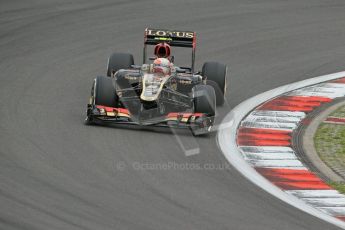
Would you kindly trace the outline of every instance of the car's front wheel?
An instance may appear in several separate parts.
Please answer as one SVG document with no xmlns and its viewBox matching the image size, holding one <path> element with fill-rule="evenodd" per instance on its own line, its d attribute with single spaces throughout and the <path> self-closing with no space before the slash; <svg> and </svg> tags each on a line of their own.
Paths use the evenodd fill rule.
<svg viewBox="0 0 345 230">
<path fill-rule="evenodd" d="M 207 115 L 208 116 L 215 116 L 216 106 L 216 96 L 215 91 L 212 86 L 206 85 L 197 85 L 192 88 L 194 103 L 194 112 L 197 113 L 203 113 Z"/>
<path fill-rule="evenodd" d="M 91 95 L 90 99 L 89 106 L 100 105 L 110 107 L 117 107 L 118 105 L 118 97 L 116 93 L 115 88 L 113 84 L 112 79 L 107 77 L 102 76 L 98 76 L 94 79 L 91 91 Z M 89 113 L 91 112 L 88 107 L 87 114 L 87 116 L 85 120 L 85 124 L 90 125 L 94 123 L 92 116 Z"/>
<path fill-rule="evenodd" d="M 216 62 L 205 62 L 202 68 L 202 76 L 207 79 L 206 80 L 206 84 L 211 86 L 214 88 L 216 95 L 217 101 L 217 105 L 222 105 L 224 104 L 224 100 L 226 89 L 226 75 L 227 69 L 226 65 Z"/>
<path fill-rule="evenodd" d="M 97 76 L 95 80 L 94 81 L 94 88 L 93 92 L 94 102 L 95 105 L 101 105 L 109 107 L 116 107 L 118 102 L 118 99 L 112 79 L 107 77 L 101 76 Z"/>
</svg>

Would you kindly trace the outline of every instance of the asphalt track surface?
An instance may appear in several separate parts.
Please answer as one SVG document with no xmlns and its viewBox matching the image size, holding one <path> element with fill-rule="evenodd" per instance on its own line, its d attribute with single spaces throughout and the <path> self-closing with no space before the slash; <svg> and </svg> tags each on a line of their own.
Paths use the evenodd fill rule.
<svg viewBox="0 0 345 230">
<path fill-rule="evenodd" d="M 198 32 L 197 66 L 208 60 L 219 60 L 230 66 L 228 102 L 231 107 L 252 96 L 284 84 L 345 69 L 345 0 L 289 0 L 187 1 L 91 1 L 1 0 L 0 5 L 0 167 L 0 229 L 172 229 L 235 229 L 239 230 L 264 229 L 296 230 L 305 229 L 338 229 L 333 226 L 294 208 L 273 197 L 248 181 L 231 167 L 225 170 L 185 170 L 181 169 L 137 170 L 132 164 L 165 164 L 173 162 L 177 164 L 206 164 L 221 165 L 227 162 L 218 149 L 215 136 L 196 138 L 182 134 L 185 143 L 193 143 L 201 148 L 200 154 L 186 157 L 175 136 L 168 132 L 126 129 L 83 125 L 84 113 L 89 94 L 92 79 L 99 74 L 104 74 L 107 57 L 114 51 L 132 52 L 140 64 L 144 28 L 148 26 L 194 30 Z"/>
</svg>

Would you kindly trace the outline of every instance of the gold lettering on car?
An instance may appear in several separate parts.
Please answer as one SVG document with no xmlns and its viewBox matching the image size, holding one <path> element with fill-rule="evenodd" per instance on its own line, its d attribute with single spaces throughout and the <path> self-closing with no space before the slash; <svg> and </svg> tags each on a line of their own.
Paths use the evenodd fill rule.
<svg viewBox="0 0 345 230">
<path fill-rule="evenodd" d="M 152 34 L 152 30 L 147 30 L 147 35 L 149 35 L 153 36 L 155 34 Z"/>
<path fill-rule="evenodd" d="M 191 84 L 191 81 L 189 80 L 179 80 L 179 83 L 182 84 Z"/>
<path fill-rule="evenodd" d="M 193 38 L 194 36 L 194 32 L 190 32 L 176 31 L 170 31 L 156 30 L 158 31 L 152 30 L 147 30 L 147 35 L 152 36 L 168 36 L 182 38 Z"/>
<path fill-rule="evenodd" d="M 179 37 L 185 37 L 185 33 L 183 32 L 176 32 L 176 36 Z"/>
<path fill-rule="evenodd" d="M 176 82 L 171 84 L 171 88 L 174 90 L 177 90 L 177 83 Z"/>
<path fill-rule="evenodd" d="M 127 74 L 127 76 L 126 74 L 124 78 L 127 80 L 135 80 L 133 81 L 138 80 L 139 80 L 138 77 L 130 76 L 132 75 Z"/>
<path fill-rule="evenodd" d="M 166 32 L 164 31 L 158 31 L 157 30 L 156 35 L 161 36 L 165 36 L 166 34 Z"/>
<path fill-rule="evenodd" d="M 185 35 L 186 38 L 193 38 L 194 37 L 194 33 L 192 32 L 186 32 Z"/>
</svg>

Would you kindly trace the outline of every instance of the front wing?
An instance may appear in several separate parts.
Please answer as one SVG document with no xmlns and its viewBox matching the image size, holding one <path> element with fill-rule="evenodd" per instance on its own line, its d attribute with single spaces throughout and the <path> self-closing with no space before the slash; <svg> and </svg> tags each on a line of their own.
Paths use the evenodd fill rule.
<svg viewBox="0 0 345 230">
<path fill-rule="evenodd" d="M 130 113 L 128 109 L 122 108 L 118 108 L 110 107 L 99 105 L 93 105 L 89 104 L 87 111 L 87 121 L 97 121 L 124 124 L 144 126 L 161 126 L 176 128 L 190 128 L 195 135 L 203 134 L 210 132 L 214 122 L 214 118 L 202 113 L 173 112 L 172 112 L 160 117 L 154 117 L 149 119 L 141 120 L 140 116 L 135 116 Z"/>
</svg>

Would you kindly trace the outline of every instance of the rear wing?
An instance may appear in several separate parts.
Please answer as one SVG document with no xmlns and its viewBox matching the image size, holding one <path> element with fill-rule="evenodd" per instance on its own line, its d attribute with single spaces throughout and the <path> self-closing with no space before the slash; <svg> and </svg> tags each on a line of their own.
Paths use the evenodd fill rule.
<svg viewBox="0 0 345 230">
<path fill-rule="evenodd" d="M 163 42 L 167 43 L 171 46 L 186 47 L 195 48 L 196 44 L 196 33 L 191 31 L 176 31 L 172 30 L 156 29 L 146 28 L 145 31 L 145 38 L 144 43 L 150 45 L 155 45 Z"/>
<path fill-rule="evenodd" d="M 149 45 L 155 45 L 161 43 L 166 43 L 170 45 L 170 46 L 183 47 L 192 48 L 192 62 L 191 67 L 192 73 L 194 70 L 195 57 L 196 41 L 196 33 L 191 31 L 182 31 L 172 30 L 160 29 L 146 28 L 144 34 L 144 46 L 143 59 L 143 63 L 146 63 L 146 46 Z"/>
</svg>

